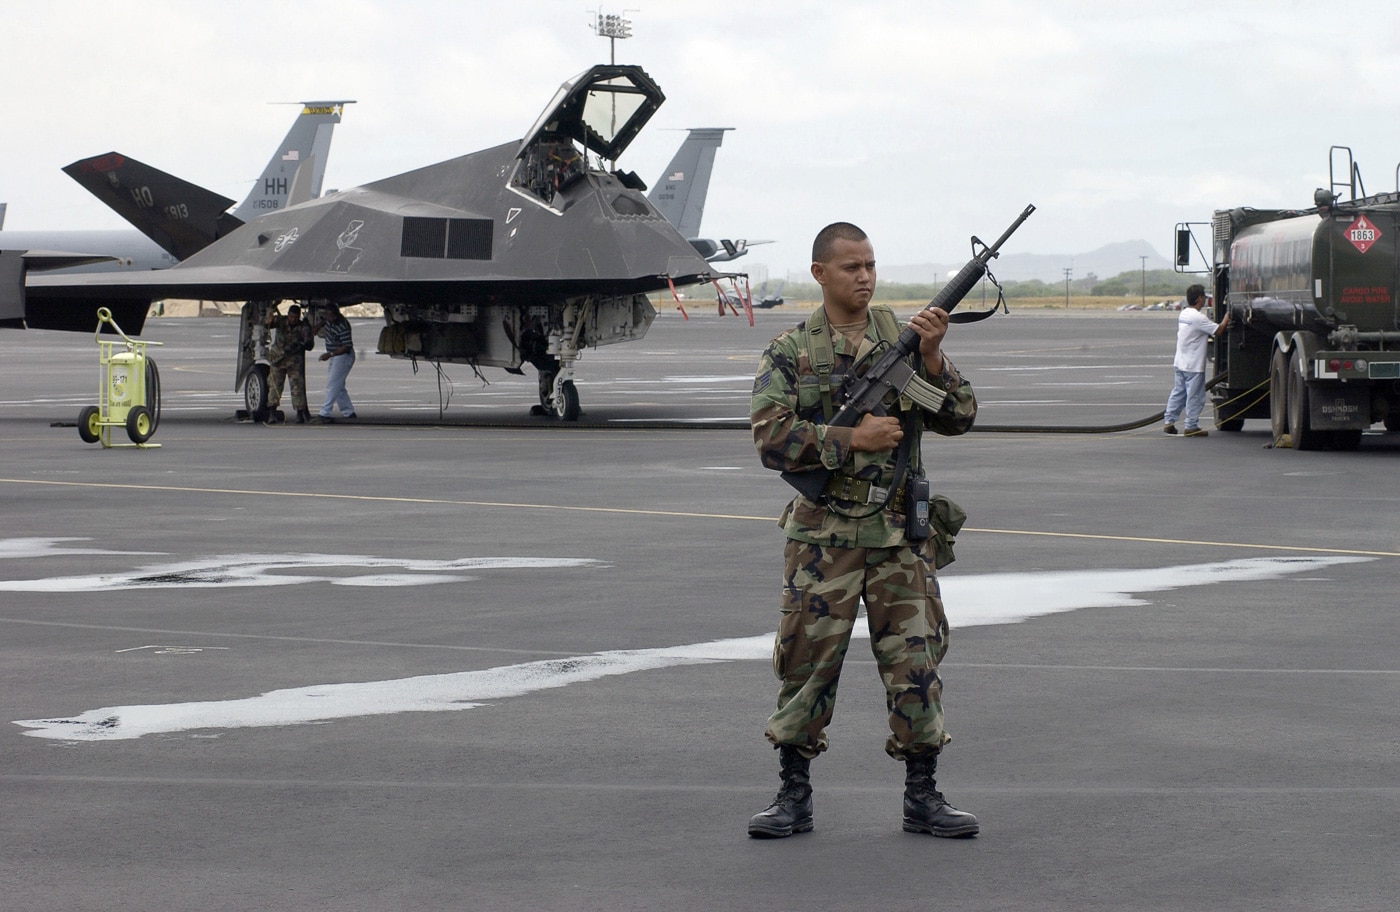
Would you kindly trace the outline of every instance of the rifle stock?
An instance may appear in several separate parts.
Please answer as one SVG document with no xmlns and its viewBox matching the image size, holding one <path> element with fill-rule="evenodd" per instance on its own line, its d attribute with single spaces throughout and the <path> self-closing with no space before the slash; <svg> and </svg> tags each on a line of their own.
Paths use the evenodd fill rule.
<svg viewBox="0 0 1400 912">
<path fill-rule="evenodd" d="M 900 333 L 897 340 L 864 375 L 851 386 L 845 402 L 829 422 L 829 426 L 854 427 L 864 414 L 876 411 L 889 391 L 894 388 L 889 377 L 909 355 L 919 349 L 919 335 L 907 325 Z M 924 310 L 939 308 L 950 314 L 987 272 L 987 264 L 999 254 L 999 249 L 1035 210 L 1034 205 L 1028 205 L 1019 216 L 994 243 L 977 251 L 949 283 L 942 288 Z M 823 467 L 799 472 L 784 471 L 782 478 L 810 500 L 819 500 L 833 472 Z M 982 242 L 973 236 L 974 249 Z"/>
</svg>

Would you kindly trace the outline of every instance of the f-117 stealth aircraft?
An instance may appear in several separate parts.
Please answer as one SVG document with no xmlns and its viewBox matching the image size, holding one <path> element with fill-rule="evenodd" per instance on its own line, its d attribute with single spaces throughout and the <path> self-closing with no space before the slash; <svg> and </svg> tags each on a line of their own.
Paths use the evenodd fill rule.
<svg viewBox="0 0 1400 912">
<path fill-rule="evenodd" d="M 248 338 L 267 307 L 284 298 L 310 301 L 315 308 L 377 301 L 385 311 L 378 352 L 400 359 L 500 367 L 519 374 L 526 361 L 538 369 L 540 408 L 563 420 L 577 420 L 581 409 L 573 371 L 583 348 L 641 339 L 656 314 L 647 294 L 722 278 L 647 200 L 642 180 L 615 167 L 615 162 L 665 99 L 658 85 L 636 65 L 598 65 L 565 83 L 523 139 L 275 211 L 231 230 L 170 270 L 142 275 L 28 276 L 20 289 L 0 287 L 0 326 L 20 313 L 28 326 L 93 331 L 97 307 L 106 306 L 125 329 L 139 331 L 151 302 L 169 297 L 245 302 L 238 378 L 251 412 L 264 404 Z"/>
</svg>

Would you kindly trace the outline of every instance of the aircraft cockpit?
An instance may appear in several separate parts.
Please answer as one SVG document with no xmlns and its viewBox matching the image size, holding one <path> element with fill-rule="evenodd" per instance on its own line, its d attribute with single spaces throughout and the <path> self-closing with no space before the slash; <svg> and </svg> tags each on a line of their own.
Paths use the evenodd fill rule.
<svg viewBox="0 0 1400 912">
<path fill-rule="evenodd" d="M 563 208 L 560 196 L 589 171 L 588 154 L 596 156 L 596 168 L 602 171 L 602 161 L 615 162 L 665 99 L 659 88 L 641 68 L 628 65 L 599 65 L 564 83 L 524 139 L 517 153 L 517 164 L 510 180 L 511 186 L 558 210 Z"/>
<path fill-rule="evenodd" d="M 585 157 L 567 138 L 543 138 L 530 146 L 518 164 L 512 181 L 512 185 L 528 192 L 547 204 L 554 205 L 556 195 L 570 187 L 583 177 L 587 169 Z"/>
</svg>

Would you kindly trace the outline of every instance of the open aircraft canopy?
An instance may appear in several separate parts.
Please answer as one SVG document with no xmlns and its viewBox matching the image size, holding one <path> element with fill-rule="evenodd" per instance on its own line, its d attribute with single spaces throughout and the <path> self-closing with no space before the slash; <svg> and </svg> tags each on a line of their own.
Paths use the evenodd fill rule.
<svg viewBox="0 0 1400 912">
<path fill-rule="evenodd" d="M 658 85 L 639 67 L 631 65 L 597 65 L 563 83 L 543 113 L 528 132 L 517 153 L 517 158 L 523 157 L 531 145 L 542 139 L 570 138 L 607 161 L 615 161 L 666 99 Z"/>
</svg>

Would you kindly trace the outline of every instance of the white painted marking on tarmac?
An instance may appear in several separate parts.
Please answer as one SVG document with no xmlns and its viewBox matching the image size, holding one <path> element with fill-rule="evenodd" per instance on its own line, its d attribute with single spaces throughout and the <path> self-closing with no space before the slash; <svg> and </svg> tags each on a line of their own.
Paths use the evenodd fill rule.
<svg viewBox="0 0 1400 912">
<path fill-rule="evenodd" d="M 89 539 L 74 537 L 55 537 L 49 538 L 31 537 L 21 538 L 0 539 L 0 559 L 16 559 L 25 560 L 42 557 L 55 556 L 138 554 L 155 554 L 161 552 L 141 552 L 121 551 L 92 547 L 72 547 L 61 543 L 87 541 Z"/>
<path fill-rule="evenodd" d="M 264 587 L 323 582 L 343 586 L 368 587 L 394 587 L 454 583 L 476 579 L 468 572 L 493 570 L 583 568 L 607 566 L 603 561 L 583 558 L 545 557 L 494 557 L 445 560 L 403 559 L 340 554 L 247 554 L 214 555 L 204 558 L 143 566 L 129 572 L 16 580 L 0 580 L 0 592 L 114 592 L 143 589 Z M 0 539 L 0 558 L 36 558 L 50 556 L 137 553 L 65 547 L 57 543 L 82 539 L 36 539 Z M 324 573 L 333 568 L 336 574 Z"/>
<path fill-rule="evenodd" d="M 145 646 L 116 650 L 116 654 L 151 650 L 152 655 L 184 655 L 197 654 L 209 650 L 227 651 L 232 647 L 213 647 L 148 645 Z"/>
<path fill-rule="evenodd" d="M 688 665 L 771 658 L 772 633 L 688 645 L 636 650 L 621 650 L 479 670 L 382 681 L 324 684 L 273 691 L 241 699 L 165 704 L 104 707 L 69 717 L 15 721 L 28 736 L 76 742 L 127 740 L 158 733 L 318 723 L 338 719 L 411 712 L 461 711 L 508 698 L 635 672 Z M 1259 581 L 1368 559 L 1352 557 L 1313 557 L 1305 558 L 1263 558 L 1149 569 L 994 574 L 945 580 L 941 588 L 955 627 L 1017 622 L 1035 616 L 1092 607 L 1127 607 L 1148 604 L 1131 594 L 1164 591 L 1192 586 Z M 856 625 L 858 635 L 869 637 L 864 625 Z"/>
<path fill-rule="evenodd" d="M 1339 556 L 1333 557 L 1286 557 L 1254 558 L 1195 565 L 1127 570 L 1064 571 L 1032 573 L 1009 573 L 939 579 L 951 623 L 958 627 L 1013 623 L 1051 614 L 1087 608 L 1130 607 L 1148 604 L 1147 600 L 1134 597 L 1131 593 L 1157 592 L 1209 584 L 1261 581 L 1332 566 L 1372 560 L 1364 557 Z"/>
</svg>

